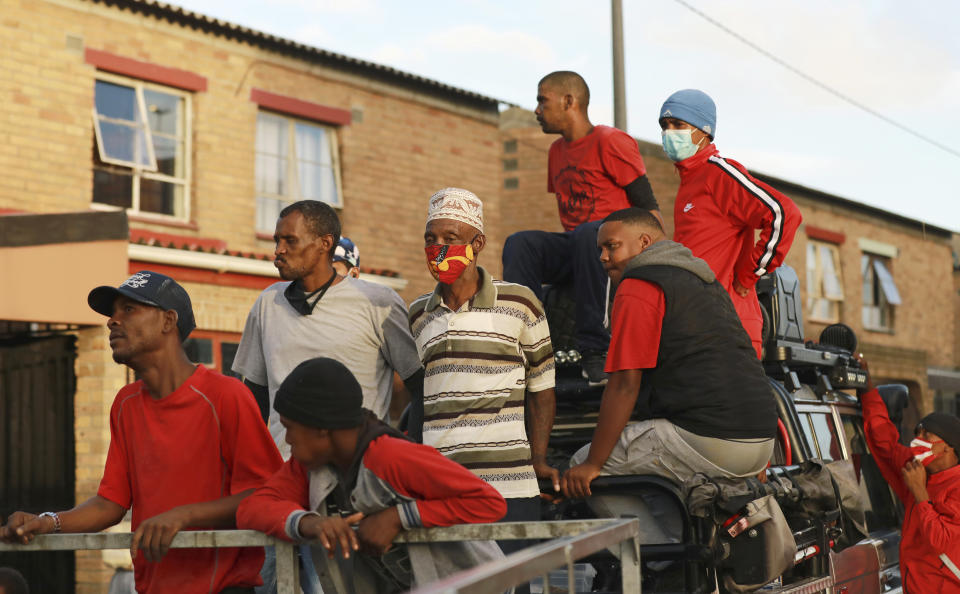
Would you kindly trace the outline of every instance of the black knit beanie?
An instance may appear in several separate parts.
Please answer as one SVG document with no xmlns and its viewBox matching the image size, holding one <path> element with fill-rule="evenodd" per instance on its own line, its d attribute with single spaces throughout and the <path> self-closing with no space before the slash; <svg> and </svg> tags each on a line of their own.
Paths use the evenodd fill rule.
<svg viewBox="0 0 960 594">
<path fill-rule="evenodd" d="M 935 412 L 928 415 L 921 420 L 920 424 L 924 430 L 935 434 L 944 440 L 960 457 L 960 418 L 953 415 L 940 412 Z"/>
<path fill-rule="evenodd" d="M 324 429 L 341 429 L 358 427 L 363 423 L 362 402 L 362 389 L 352 373 L 341 363 L 332 359 L 321 357 L 302 362 L 285 378 L 278 389 L 274 403 L 274 408 L 280 415 L 307 426 Z"/>
</svg>

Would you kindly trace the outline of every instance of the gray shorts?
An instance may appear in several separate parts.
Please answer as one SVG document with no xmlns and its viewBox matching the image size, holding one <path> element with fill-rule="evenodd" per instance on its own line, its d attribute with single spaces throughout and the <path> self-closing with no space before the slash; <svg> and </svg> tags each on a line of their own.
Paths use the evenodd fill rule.
<svg viewBox="0 0 960 594">
<path fill-rule="evenodd" d="M 732 440 L 705 437 L 693 434 L 676 426 L 666 419 L 653 419 L 630 424 L 624 430 L 601 471 L 605 475 L 651 474 L 663 477 L 681 484 L 697 473 L 703 473 L 713 477 L 735 478 L 752 476 L 764 469 L 773 452 L 774 438 L 760 439 Z M 575 453 L 571 460 L 571 466 L 584 462 L 589 452 L 589 443 Z"/>
</svg>

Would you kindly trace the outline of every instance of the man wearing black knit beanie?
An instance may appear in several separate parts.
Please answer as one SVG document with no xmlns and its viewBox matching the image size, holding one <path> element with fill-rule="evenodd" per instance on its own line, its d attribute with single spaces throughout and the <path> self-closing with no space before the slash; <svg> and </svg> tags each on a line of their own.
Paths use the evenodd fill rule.
<svg viewBox="0 0 960 594">
<path fill-rule="evenodd" d="M 315 358 L 299 364 L 279 386 L 273 406 L 286 430 L 285 440 L 291 446 L 291 459 L 236 512 L 239 528 L 255 529 L 286 540 L 322 545 L 313 549 L 313 561 L 318 567 L 324 592 L 399 592 L 449 573 L 503 556 L 494 542 L 474 542 L 392 546 L 401 529 L 493 522 L 505 515 L 506 503 L 496 490 L 467 469 L 451 461 L 431 447 L 414 443 L 362 407 L 362 387 L 343 364 L 328 358 Z M 328 497 L 312 488 L 311 475 L 329 467 L 337 474 L 338 488 Z M 334 559 L 339 548 L 341 560 L 329 564 L 325 558 Z"/>
<path fill-rule="evenodd" d="M 960 420 L 956 416 L 935 412 L 924 417 L 915 429 L 915 438 L 908 447 L 899 444 L 899 431 L 889 418 L 887 409 L 877 390 L 873 386 L 868 373 L 868 389 L 859 391 L 864 417 L 864 424 L 868 445 L 884 477 L 904 504 L 905 512 L 900 545 L 900 562 L 904 591 L 909 593 L 934 592 L 941 594 L 960 594 L 960 474 L 957 454 L 960 449 Z M 867 370 L 866 363 L 861 359 L 861 366 Z"/>
</svg>

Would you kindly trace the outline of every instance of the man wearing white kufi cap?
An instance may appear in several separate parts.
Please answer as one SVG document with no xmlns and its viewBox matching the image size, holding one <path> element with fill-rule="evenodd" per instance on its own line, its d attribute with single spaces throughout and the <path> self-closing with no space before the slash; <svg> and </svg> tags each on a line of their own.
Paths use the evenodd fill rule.
<svg viewBox="0 0 960 594">
<path fill-rule="evenodd" d="M 425 371 L 422 434 L 424 443 L 433 446 L 493 485 L 508 501 L 508 512 L 503 521 L 539 520 L 539 492 L 537 477 L 552 479 L 558 488 L 558 472 L 546 464 L 545 453 L 555 411 L 553 350 L 542 304 L 527 287 L 494 279 L 476 261 L 484 246 L 482 201 L 470 191 L 447 187 L 430 197 L 424 239 L 428 268 L 438 283 L 434 291 L 417 298 L 410 306 L 410 325 Z"/>
</svg>

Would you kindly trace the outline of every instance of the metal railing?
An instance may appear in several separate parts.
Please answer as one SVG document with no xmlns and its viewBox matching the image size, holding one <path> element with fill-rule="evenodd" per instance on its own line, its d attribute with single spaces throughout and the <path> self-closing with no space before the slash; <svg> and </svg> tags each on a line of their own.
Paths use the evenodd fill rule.
<svg viewBox="0 0 960 594">
<path fill-rule="evenodd" d="M 413 542 L 439 542 L 471 540 L 550 539 L 546 542 L 515 552 L 504 559 L 486 563 L 414 589 L 410 594 L 484 594 L 503 591 L 537 577 L 543 576 L 543 593 L 550 593 L 550 583 L 547 574 L 550 570 L 566 566 L 568 573 L 568 592 L 575 592 L 573 566 L 574 561 L 610 547 L 619 547 L 622 576 L 622 592 L 641 593 L 639 522 L 636 518 L 617 519 L 461 525 L 445 528 L 413 530 L 402 534 L 398 541 Z"/>
<path fill-rule="evenodd" d="M 639 521 L 634 518 L 624 519 L 506 523 L 461 525 L 443 528 L 416 529 L 403 532 L 395 539 L 397 543 L 426 543 L 492 540 L 549 540 L 509 555 L 505 558 L 478 566 L 415 589 L 415 594 L 440 594 L 494 592 L 502 591 L 540 576 L 544 577 L 544 592 L 549 593 L 550 585 L 546 575 L 550 570 L 567 566 L 569 591 L 573 592 L 573 562 L 605 548 L 619 547 L 624 592 L 640 592 L 640 566 Z M 182 531 L 174 537 L 170 548 L 276 547 L 278 594 L 296 594 L 299 590 L 299 572 L 297 568 L 297 545 L 250 530 L 222 530 L 218 531 Z M 0 551 L 45 551 L 129 549 L 132 533 L 39 534 L 27 545 L 0 543 Z"/>
<path fill-rule="evenodd" d="M 213 548 L 236 547 L 257 547 L 274 546 L 276 553 L 276 558 L 278 594 L 296 594 L 300 592 L 296 544 L 274 538 L 253 530 L 218 530 L 214 531 L 182 531 L 175 535 L 169 548 Z M 0 542 L 0 552 L 86 550 L 130 549 L 133 533 L 77 533 L 75 534 L 47 534 L 35 536 L 30 544 L 9 544 Z"/>
</svg>

